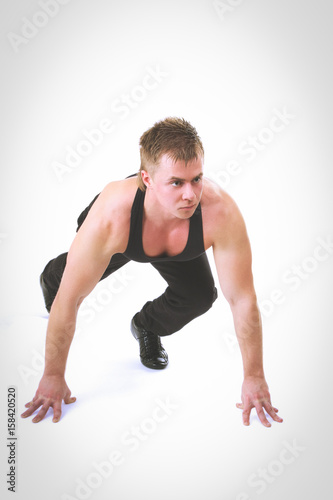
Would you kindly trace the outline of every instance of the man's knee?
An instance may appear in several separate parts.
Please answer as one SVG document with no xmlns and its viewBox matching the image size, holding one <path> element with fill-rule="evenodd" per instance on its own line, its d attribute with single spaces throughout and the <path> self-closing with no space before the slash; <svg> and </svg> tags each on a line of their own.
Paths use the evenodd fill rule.
<svg viewBox="0 0 333 500">
<path fill-rule="evenodd" d="M 56 258 L 51 260 L 45 267 L 40 277 L 40 284 L 44 298 L 45 306 L 48 312 L 50 312 L 51 307 L 58 290 L 62 277 L 66 265 L 67 257 L 67 253 L 65 253 L 60 255 Z"/>
<path fill-rule="evenodd" d="M 204 313 L 210 309 L 217 298 L 217 290 L 213 282 L 210 286 L 203 286 L 189 290 L 186 295 L 179 300 L 177 305 L 192 310 L 194 317 L 198 316 Z"/>
<path fill-rule="evenodd" d="M 196 297 L 194 303 L 194 305 L 197 309 L 200 315 L 206 312 L 210 309 L 217 298 L 218 293 L 216 288 L 213 283 L 212 287 L 207 287 L 200 290 L 200 292 Z"/>
</svg>

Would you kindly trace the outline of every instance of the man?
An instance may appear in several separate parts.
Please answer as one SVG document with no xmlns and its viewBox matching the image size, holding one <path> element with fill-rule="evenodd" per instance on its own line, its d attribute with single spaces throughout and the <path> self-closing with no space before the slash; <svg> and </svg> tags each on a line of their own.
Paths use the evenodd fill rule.
<svg viewBox="0 0 333 500">
<path fill-rule="evenodd" d="M 139 341 L 141 362 L 152 369 L 164 369 L 169 361 L 159 337 L 172 334 L 196 317 L 207 311 L 216 299 L 217 293 L 205 251 L 212 246 L 221 289 L 231 308 L 244 366 L 244 381 L 242 387 L 242 404 L 236 405 L 243 410 L 243 423 L 248 426 L 251 409 L 255 408 L 263 425 L 270 427 L 265 411 L 277 422 L 282 422 L 271 402 L 263 368 L 261 320 L 254 288 L 251 267 L 251 250 L 243 219 L 234 201 L 217 185 L 203 177 L 204 149 L 195 128 L 183 119 L 169 118 L 156 124 L 142 135 L 140 142 L 141 167 L 138 176 L 108 184 L 78 219 L 78 231 L 69 251 L 48 263 L 41 276 L 41 283 L 47 308 L 50 312 L 46 338 L 45 369 L 35 396 L 21 417 L 28 417 L 40 408 L 32 422 L 38 422 L 43 419 L 49 408 L 53 408 L 53 422 L 59 422 L 62 402 L 71 403 L 75 401 L 65 381 L 66 361 L 75 330 L 77 312 L 81 303 L 98 282 L 131 260 L 151 263 L 169 284 L 166 290 L 158 299 L 147 302 L 132 319 L 131 330 L 135 338 Z"/>
</svg>

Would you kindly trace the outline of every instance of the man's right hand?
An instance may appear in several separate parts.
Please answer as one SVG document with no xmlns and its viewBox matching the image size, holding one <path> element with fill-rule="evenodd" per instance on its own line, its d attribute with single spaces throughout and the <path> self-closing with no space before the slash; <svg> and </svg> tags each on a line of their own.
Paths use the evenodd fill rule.
<svg viewBox="0 0 333 500">
<path fill-rule="evenodd" d="M 53 422 L 59 422 L 62 412 L 61 408 L 63 399 L 66 404 L 74 403 L 77 399 L 75 397 L 71 397 L 71 392 L 67 385 L 63 376 L 53 375 L 43 375 L 33 400 L 24 406 L 29 409 L 20 416 L 24 418 L 31 416 L 37 409 L 41 407 L 37 415 L 33 418 L 32 423 L 39 423 L 45 416 L 49 408 L 53 407 Z"/>
</svg>

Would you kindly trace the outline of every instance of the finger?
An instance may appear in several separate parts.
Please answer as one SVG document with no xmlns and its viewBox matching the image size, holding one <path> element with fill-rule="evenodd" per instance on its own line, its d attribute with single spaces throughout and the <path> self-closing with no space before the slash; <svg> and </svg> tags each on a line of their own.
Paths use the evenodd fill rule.
<svg viewBox="0 0 333 500">
<path fill-rule="evenodd" d="M 279 422 L 283 422 L 283 419 L 276 414 L 277 409 L 273 407 L 272 406 L 270 403 L 267 403 L 263 405 L 267 413 L 271 416 L 274 421 Z"/>
<path fill-rule="evenodd" d="M 262 424 L 266 427 L 271 427 L 271 425 L 269 421 L 267 419 L 262 406 L 259 404 L 258 403 L 255 407 L 259 418 Z"/>
<path fill-rule="evenodd" d="M 253 407 L 253 406 L 249 404 L 246 404 L 241 406 L 244 406 L 243 415 L 242 414 L 243 420 L 243 424 L 247 426 L 251 425 L 250 424 L 250 414 Z"/>
<path fill-rule="evenodd" d="M 236 403 L 236 407 L 240 409 L 243 409 L 244 407 L 243 403 Z"/>
<path fill-rule="evenodd" d="M 54 403 L 53 408 L 53 414 L 54 412 L 53 420 L 51 420 L 55 423 L 59 422 L 59 421 L 61 417 L 62 412 L 61 407 L 61 401 L 58 401 Z"/>
<path fill-rule="evenodd" d="M 45 402 L 41 409 L 38 413 L 34 418 L 32 421 L 33 423 L 37 423 L 41 421 L 45 416 L 50 406 L 50 404 Z"/>
<path fill-rule="evenodd" d="M 25 406 L 29 408 L 29 409 L 22 414 L 21 415 L 22 418 L 25 418 L 33 414 L 35 410 L 36 410 L 43 404 L 43 400 L 39 400 L 41 401 L 31 402 L 26 404 Z"/>
<path fill-rule="evenodd" d="M 64 399 L 65 404 L 70 404 L 75 402 L 76 401 L 76 397 L 71 397 L 69 396 L 65 398 Z"/>
<path fill-rule="evenodd" d="M 40 396 L 36 394 L 35 394 L 34 398 L 31 400 L 33 401 L 31 401 L 26 404 L 25 403 L 25 407 L 29 408 L 30 407 L 40 399 Z"/>
</svg>

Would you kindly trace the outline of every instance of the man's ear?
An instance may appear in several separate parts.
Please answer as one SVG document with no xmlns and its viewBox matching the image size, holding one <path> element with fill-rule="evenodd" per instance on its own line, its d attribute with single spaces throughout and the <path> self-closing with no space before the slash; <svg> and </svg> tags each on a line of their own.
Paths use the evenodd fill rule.
<svg viewBox="0 0 333 500">
<path fill-rule="evenodd" d="M 152 184 L 152 180 L 151 176 L 147 171 L 143 170 L 141 170 L 141 177 L 143 182 L 147 189 L 151 188 Z"/>
</svg>

